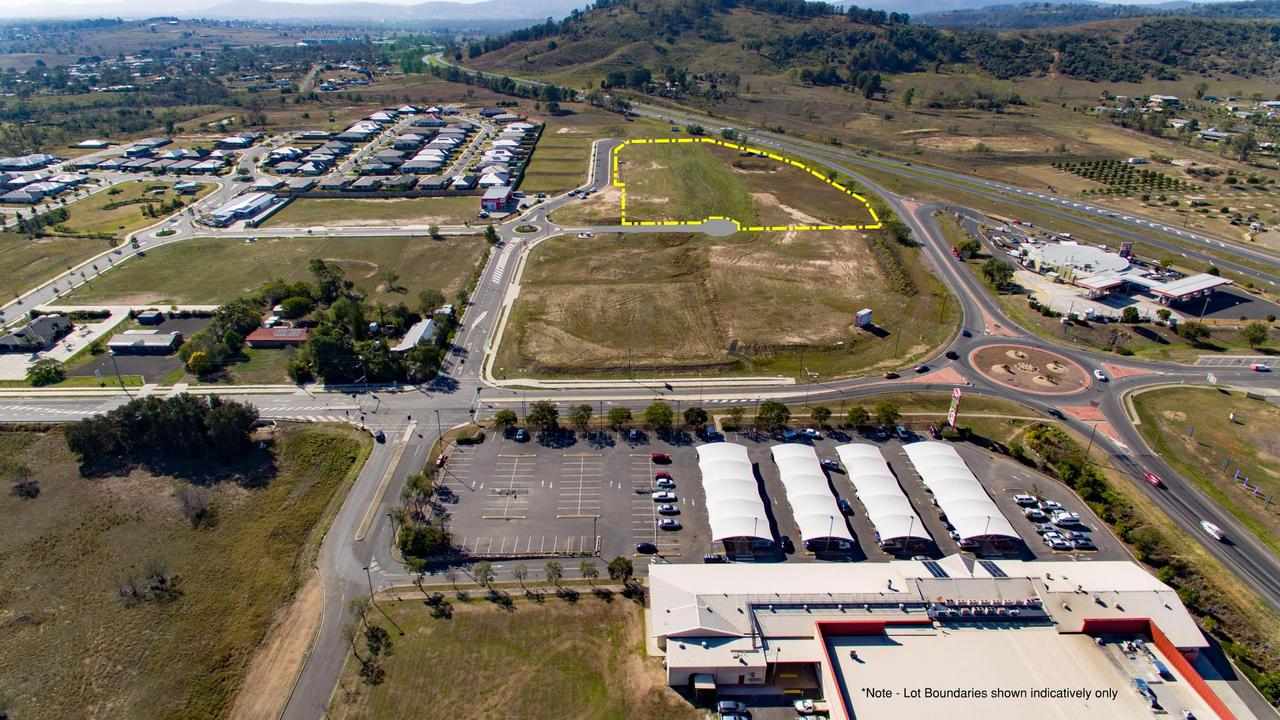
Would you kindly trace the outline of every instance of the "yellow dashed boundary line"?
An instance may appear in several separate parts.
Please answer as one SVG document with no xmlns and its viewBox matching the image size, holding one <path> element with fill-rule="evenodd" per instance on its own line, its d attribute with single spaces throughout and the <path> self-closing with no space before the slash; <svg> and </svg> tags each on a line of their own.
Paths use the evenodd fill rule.
<svg viewBox="0 0 1280 720">
<path fill-rule="evenodd" d="M 798 231 L 821 230 L 869 230 L 882 228 L 880 219 L 870 204 L 865 198 L 798 161 L 764 150 L 713 138 L 664 138 L 630 139 L 613 148 L 611 152 L 611 184 L 620 189 L 621 225 L 626 226 L 654 226 L 683 227 L 698 226 L 708 221 L 719 220 L 733 222 L 740 231 Z M 862 203 L 872 218 L 872 223 L 844 225 L 784 225 L 766 226 L 762 225 L 746 226 L 734 218 L 723 216 L 710 216 L 700 221 L 668 220 L 660 221 L 628 221 L 626 215 L 626 188 L 619 176 L 619 152 L 629 145 L 658 144 L 683 144 L 688 143 L 708 143 L 770 159 L 793 166 L 834 187 Z"/>
</svg>

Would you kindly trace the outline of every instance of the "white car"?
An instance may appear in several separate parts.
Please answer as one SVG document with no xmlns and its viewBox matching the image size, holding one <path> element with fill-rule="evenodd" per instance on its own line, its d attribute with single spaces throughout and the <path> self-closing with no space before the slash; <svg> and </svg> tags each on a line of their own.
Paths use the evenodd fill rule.
<svg viewBox="0 0 1280 720">
<path fill-rule="evenodd" d="M 801 434 L 805 436 L 812 439 L 821 439 L 822 437 L 821 433 L 817 430 L 812 428 L 806 428 L 801 431 Z"/>
<path fill-rule="evenodd" d="M 1225 533 L 1216 525 L 1206 520 L 1200 521 L 1200 525 L 1205 532 L 1217 540 L 1222 541 L 1226 539 Z"/>
<path fill-rule="evenodd" d="M 1016 504 L 1026 507 L 1034 506 L 1039 502 L 1035 496 L 1023 494 L 1015 495 L 1014 499 Z"/>
<path fill-rule="evenodd" d="M 674 502 L 678 499 L 674 492 L 667 490 L 661 490 L 652 493 L 651 496 L 652 500 L 656 502 L 662 502 L 667 503 Z"/>
<path fill-rule="evenodd" d="M 1100 369 L 1095 369 L 1093 372 L 1094 377 L 1101 382 L 1107 382 L 1108 378 L 1106 374 Z"/>
<path fill-rule="evenodd" d="M 681 523 L 677 520 L 673 518 L 664 518 L 658 521 L 658 527 L 663 530 L 668 531 L 673 531 L 680 530 L 682 527 Z"/>
<path fill-rule="evenodd" d="M 581 239 L 589 239 L 594 237 L 593 232 L 582 232 L 577 235 Z"/>
</svg>

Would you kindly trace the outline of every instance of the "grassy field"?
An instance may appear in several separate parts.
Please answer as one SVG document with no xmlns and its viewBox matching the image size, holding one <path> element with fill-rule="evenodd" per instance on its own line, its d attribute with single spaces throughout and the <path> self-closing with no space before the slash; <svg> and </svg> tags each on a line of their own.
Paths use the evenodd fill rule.
<svg viewBox="0 0 1280 720">
<path fill-rule="evenodd" d="M 1280 490 L 1280 471 L 1276 468 L 1280 453 L 1280 440 L 1274 431 L 1280 424 L 1280 409 L 1264 401 L 1248 399 L 1240 393 L 1208 388 L 1169 388 L 1134 395 L 1134 403 L 1142 422 L 1139 426 L 1144 438 L 1157 454 L 1172 464 L 1186 477 L 1192 480 L 1275 551 L 1280 552 L 1280 505 L 1266 504 L 1265 499 Z M 1258 495 L 1232 478 L 1238 469 L 1242 478 L 1249 478 L 1250 486 L 1261 485 Z M 1230 413 L 1235 413 L 1235 422 L 1228 419 Z"/>
<path fill-rule="evenodd" d="M 21 235 L 9 233 L 0 233 L 0 298 L 5 301 L 88 258 L 109 249 L 110 245 L 106 240 L 65 237 L 41 237 L 33 240 Z"/>
<path fill-rule="evenodd" d="M 909 295 L 892 290 L 866 236 L 853 232 L 800 232 L 796 233 L 740 233 L 729 238 L 668 234 L 553 238 L 536 248 L 523 275 L 521 292 L 508 323 L 495 367 L 499 376 L 554 374 L 626 375 L 629 368 L 636 372 L 714 372 L 800 375 L 805 369 L 826 376 L 900 366 L 928 352 L 952 334 L 956 319 L 944 289 L 923 268 L 917 250 L 900 249 L 906 271 L 919 290 Z M 884 337 L 851 327 L 854 312 L 870 306 Z"/>
<path fill-rule="evenodd" d="M 440 242 L 426 238 L 351 238 L 318 236 L 305 238 L 261 238 L 251 244 L 224 239 L 200 238 L 167 245 L 150 252 L 145 258 L 132 260 L 75 291 L 68 303 L 121 302 L 167 304 L 223 302 L 278 277 L 293 281 L 310 278 L 306 261 L 315 257 L 339 264 L 360 290 L 376 301 L 413 303 L 421 289 L 440 289 L 448 295 L 465 283 L 486 245 L 480 236 L 451 237 Z M 383 271 L 390 271 L 398 275 L 397 291 L 389 291 Z M 192 266 L 202 268 L 200 273 L 191 273 Z"/>
<path fill-rule="evenodd" d="M 460 225 L 466 222 L 478 222 L 476 215 L 480 208 L 478 197 L 459 196 L 454 197 L 390 199 L 296 199 L 269 219 L 262 227 L 358 226 L 439 225 Z"/>
<path fill-rule="evenodd" d="M 693 720 L 703 715 L 666 687 L 659 662 L 644 655 L 642 610 L 636 604 L 616 598 L 606 603 L 586 595 L 572 605 L 551 597 L 540 604 L 518 599 L 510 612 L 485 601 L 455 602 L 452 619 L 433 619 L 419 597 L 379 604 L 405 633 L 402 637 L 391 628 L 393 652 L 383 663 L 387 680 L 373 688 L 360 682 L 355 660 L 349 660 L 342 686 L 354 692 L 348 697 L 339 689 L 328 716 L 337 720 L 388 720 L 404 717 L 542 720 Z"/>
<path fill-rule="evenodd" d="M 9 475 L 22 465 L 39 484 L 39 496 L 29 501 L 7 492 L 0 496 L 0 511 L 9 520 L 0 527 L 0 572 L 4 572 L 4 642 L 0 644 L 0 686 L 13 701 L 12 716 L 28 718 L 94 717 L 164 719 L 221 718 L 229 708 L 247 664 L 277 612 L 291 597 L 320 540 L 316 530 L 335 509 L 367 452 L 370 440 L 353 430 L 291 427 L 278 431 L 263 458 L 245 458 L 246 467 L 257 464 L 270 474 L 263 485 L 222 481 L 203 488 L 214 509 L 214 521 L 196 529 L 183 517 L 174 492 L 187 481 L 136 470 L 125 476 L 82 478 L 59 433 L 0 433 L 0 456 Z M 178 593 L 170 600 L 149 600 L 127 607 L 115 597 L 123 579 L 157 564 L 176 576 Z"/>
<path fill-rule="evenodd" d="M 559 193 L 581 185 L 586 179 L 593 140 L 605 138 L 628 138 L 661 136 L 670 135 L 666 126 L 649 119 L 638 118 L 628 121 L 619 116 L 585 104 L 563 103 L 562 107 L 571 111 L 567 114 L 546 117 L 544 132 L 532 155 L 521 186 L 527 192 Z"/>
<path fill-rule="evenodd" d="M 213 183 L 205 183 L 195 196 L 179 196 L 172 190 L 173 183 L 156 181 L 129 182 L 115 187 L 121 191 L 112 195 L 112 190 L 106 190 L 66 205 L 71 217 L 60 226 L 74 233 L 109 233 L 121 238 L 131 232 L 159 222 L 161 218 L 143 216 L 143 207 L 148 203 L 158 206 L 177 197 L 182 197 L 184 203 L 189 205 L 195 198 L 214 189 Z M 109 209 L 106 206 L 118 203 L 130 203 Z M 131 203 L 137 199 L 146 202 Z"/>
</svg>

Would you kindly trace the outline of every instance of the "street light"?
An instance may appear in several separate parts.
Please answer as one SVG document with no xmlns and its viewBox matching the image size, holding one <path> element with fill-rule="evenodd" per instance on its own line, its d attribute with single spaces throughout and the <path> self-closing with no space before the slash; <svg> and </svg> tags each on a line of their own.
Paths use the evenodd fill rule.
<svg viewBox="0 0 1280 720">
<path fill-rule="evenodd" d="M 109 349 L 108 354 L 111 359 L 116 376 L 117 376 L 118 382 L 121 388 L 131 400 L 133 398 L 124 384 L 117 364 L 115 351 Z"/>
</svg>

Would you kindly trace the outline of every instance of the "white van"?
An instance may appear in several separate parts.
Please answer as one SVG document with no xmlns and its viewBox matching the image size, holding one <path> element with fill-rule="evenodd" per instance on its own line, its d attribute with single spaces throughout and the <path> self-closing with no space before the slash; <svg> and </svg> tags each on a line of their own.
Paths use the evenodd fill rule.
<svg viewBox="0 0 1280 720">
<path fill-rule="evenodd" d="M 1226 539 L 1225 533 L 1216 525 L 1206 520 L 1200 521 L 1200 525 L 1205 532 L 1217 540 L 1222 541 Z"/>
</svg>

